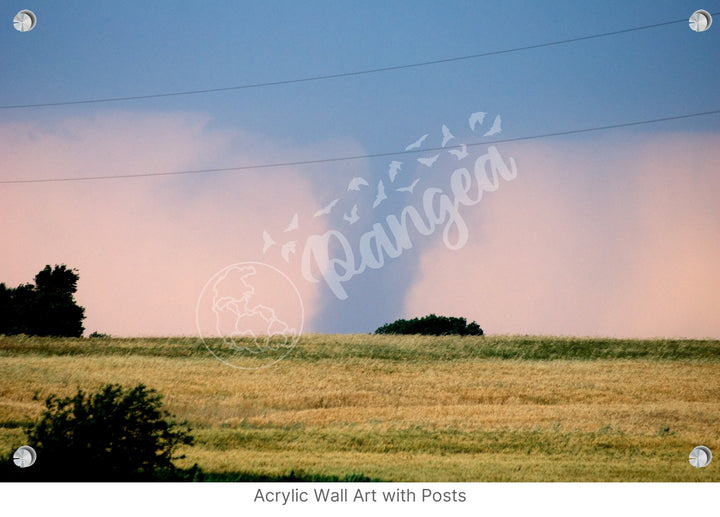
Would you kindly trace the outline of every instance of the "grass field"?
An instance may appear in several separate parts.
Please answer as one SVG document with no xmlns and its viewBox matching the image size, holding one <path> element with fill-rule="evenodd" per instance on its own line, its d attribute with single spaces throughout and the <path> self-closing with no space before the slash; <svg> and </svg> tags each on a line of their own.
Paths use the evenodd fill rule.
<svg viewBox="0 0 720 517">
<path fill-rule="evenodd" d="M 720 452 L 720 341 L 654 340 L 650 341 L 533 337 L 445 337 L 342 335 L 307 335 L 283 361 L 259 370 L 236 370 L 214 359 L 197 338 L 80 339 L 0 337 L 0 456 L 23 444 L 25 426 L 39 417 L 48 394 L 71 395 L 79 388 L 91 391 L 108 382 L 130 385 L 142 383 L 161 392 L 168 410 L 191 427 L 196 440 L 179 464 L 187 468 L 197 462 L 204 471 L 229 479 L 245 474 L 279 476 L 293 471 L 322 476 L 357 474 L 388 481 L 720 481 L 720 460 L 697 470 L 686 461 L 691 448 L 701 444 Z"/>
</svg>

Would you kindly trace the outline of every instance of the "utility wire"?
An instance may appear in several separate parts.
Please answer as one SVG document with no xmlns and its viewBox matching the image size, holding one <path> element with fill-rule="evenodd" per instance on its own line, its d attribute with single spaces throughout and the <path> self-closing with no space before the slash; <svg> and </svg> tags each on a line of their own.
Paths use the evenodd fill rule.
<svg viewBox="0 0 720 517">
<path fill-rule="evenodd" d="M 226 87 L 197 90 L 191 90 L 142 95 L 93 99 L 27 104 L 3 105 L 0 109 L 17 109 L 72 105 L 129 101 L 144 99 L 202 94 L 294 84 L 350 77 L 436 65 L 480 58 L 560 45 L 649 29 L 683 22 L 687 24 L 687 20 L 676 20 L 579 37 L 538 44 L 518 47 L 463 56 L 362 70 L 301 78 L 255 83 Z M 720 13 L 710 13 L 715 16 Z"/>
<path fill-rule="evenodd" d="M 219 173 L 262 169 L 281 168 L 293 166 L 301 166 L 349 161 L 363 159 L 408 155 L 453 149 L 460 149 L 462 145 L 437 147 L 405 151 L 385 152 L 308 160 L 272 163 L 248 165 L 220 168 L 128 174 L 101 176 L 30 179 L 0 180 L 0 184 L 45 183 L 56 182 L 86 181 L 137 178 Z M 717 114 L 720 114 L 720 109 L 709 111 L 624 123 L 571 130 L 495 140 L 484 142 L 475 142 L 464 144 L 468 147 L 529 140 L 577 134 L 663 122 Z"/>
</svg>

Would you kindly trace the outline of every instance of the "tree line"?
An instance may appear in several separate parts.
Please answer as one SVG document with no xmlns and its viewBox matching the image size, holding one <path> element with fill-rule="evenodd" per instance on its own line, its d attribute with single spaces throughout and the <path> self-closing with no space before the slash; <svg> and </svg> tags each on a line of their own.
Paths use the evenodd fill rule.
<svg viewBox="0 0 720 517">
<path fill-rule="evenodd" d="M 22 334 L 44 336 L 81 337 L 84 331 L 83 321 L 85 317 L 85 308 L 78 305 L 74 298 L 79 278 L 77 270 L 68 268 L 65 264 L 52 267 L 48 265 L 34 277 L 34 283 L 22 284 L 14 288 L 7 287 L 4 283 L 0 283 L 0 335 Z"/>
<path fill-rule="evenodd" d="M 375 334 L 410 334 L 433 335 L 483 335 L 484 333 L 479 324 L 474 321 L 468 324 L 466 318 L 462 317 L 456 317 L 438 316 L 433 314 L 419 318 L 414 318 L 409 320 L 399 319 L 391 323 L 388 323 L 376 329 Z"/>
</svg>

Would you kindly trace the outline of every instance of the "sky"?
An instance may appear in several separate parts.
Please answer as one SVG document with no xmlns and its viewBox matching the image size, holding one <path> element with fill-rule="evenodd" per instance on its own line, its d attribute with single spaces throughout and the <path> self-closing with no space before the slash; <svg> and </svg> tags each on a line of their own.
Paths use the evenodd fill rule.
<svg viewBox="0 0 720 517">
<path fill-rule="evenodd" d="M 389 321 L 434 313 L 476 320 L 489 334 L 545 334 L 587 336 L 720 338 L 720 114 L 692 115 L 720 110 L 720 25 L 698 34 L 689 29 L 687 19 L 698 8 L 720 16 L 720 1 L 409 2 L 59 2 L 0 1 L 0 207 L 0 281 L 11 287 L 28 282 L 47 264 L 65 264 L 79 271 L 77 301 L 86 308 L 85 329 L 121 336 L 194 335 L 213 307 L 207 298 L 230 265 L 250 262 L 266 273 L 253 288 L 257 300 L 297 327 L 299 297 L 303 332 L 366 333 Z M 37 15 L 37 27 L 23 34 L 13 29 L 12 18 L 23 8 Z M 221 292 L 248 292 L 241 282 Z"/>
</svg>

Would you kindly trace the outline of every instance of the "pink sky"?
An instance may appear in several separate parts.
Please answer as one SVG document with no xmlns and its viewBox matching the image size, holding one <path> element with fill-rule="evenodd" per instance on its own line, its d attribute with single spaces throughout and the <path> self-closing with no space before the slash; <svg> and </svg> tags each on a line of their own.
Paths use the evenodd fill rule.
<svg viewBox="0 0 720 517">
<path fill-rule="evenodd" d="M 548 140 L 500 146 L 502 153 L 517 160 L 518 177 L 462 213 L 471 229 L 469 243 L 459 251 L 448 251 L 437 234 L 430 246 L 414 248 L 410 253 L 422 253 L 418 273 L 406 295 L 405 316 L 420 316 L 431 312 L 475 318 L 489 333 L 643 336 L 720 337 L 720 213 L 715 196 L 720 192 L 720 138 L 678 134 L 649 138 L 601 137 L 572 144 Z M 216 175 L 0 186 L 0 280 L 10 286 L 30 281 L 45 264 L 64 263 L 81 271 L 77 301 L 87 308 L 86 330 L 122 335 L 196 335 L 194 311 L 202 286 L 220 269 L 235 262 L 257 260 L 279 267 L 292 278 L 302 295 L 307 321 L 318 315 L 322 285 L 302 280 L 295 257 L 286 265 L 275 248 L 263 256 L 261 232 L 266 228 L 280 244 L 294 237 L 282 232 L 294 212 L 301 214 L 303 235 L 327 230 L 322 218 L 308 217 L 328 200 L 318 193 L 318 182 L 301 169 L 290 168 Z M 85 118 L 46 120 L 39 123 L 0 123 L 0 150 L 3 156 L 2 179 L 114 174 L 193 169 L 229 164 L 262 163 L 328 155 L 358 155 L 366 151 L 352 141 L 323 142 L 303 147 L 229 129 L 211 129 L 209 117 L 199 114 L 107 112 Z"/>
<path fill-rule="evenodd" d="M 0 233 L 4 251 L 0 259 L 0 280 L 11 286 L 30 281 L 45 264 L 64 263 L 80 271 L 77 302 L 86 308 L 86 330 L 122 335 L 196 335 L 195 307 L 203 285 L 219 270 L 238 261 L 259 260 L 281 268 L 284 263 L 277 252 L 262 256 L 262 229 L 279 232 L 288 225 L 286 206 L 313 211 L 317 206 L 310 186 L 297 170 L 285 169 L 207 176 L 196 182 L 185 177 L 14 185 L 0 186 L 0 201 L 3 222 Z M 207 129 L 208 117 L 188 114 L 109 113 L 87 119 L 73 119 L 38 125 L 0 124 L 0 146 L 5 160 L 3 178 L 77 176 L 196 169 L 221 160 L 226 164 L 257 163 L 275 159 L 280 149 L 265 140 L 238 132 Z M 317 285 L 296 281 L 309 317 L 316 311 Z M 320 220 L 310 222 L 318 232 L 324 229 Z M 295 281 L 300 276 L 286 271 Z M 281 309 L 283 295 L 277 297 Z"/>
<path fill-rule="evenodd" d="M 519 176 L 482 200 L 482 207 L 467 216 L 474 235 L 464 249 L 450 253 L 440 242 L 423 254 L 419 274 L 406 299 L 406 315 L 421 315 L 430 313 L 463 315 L 476 320 L 491 333 L 594 335 L 625 337 L 720 337 L 720 211 L 717 196 L 720 191 L 720 138 L 708 136 L 668 135 L 646 139 L 617 137 L 596 138 L 592 144 L 565 144 L 543 140 L 504 148 L 504 154 L 516 157 Z"/>
</svg>

